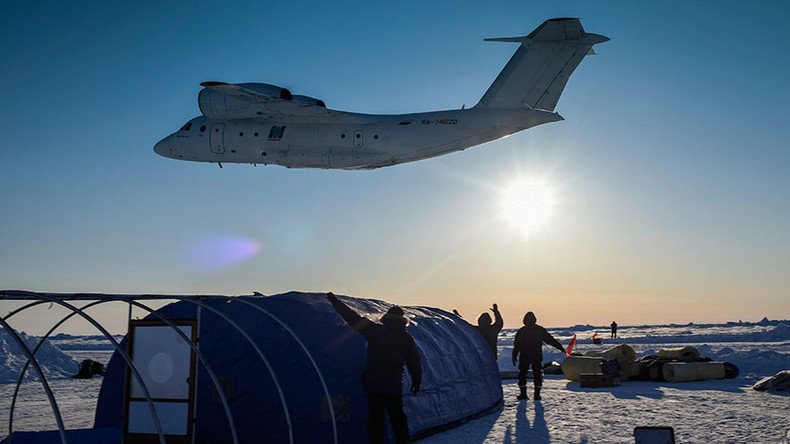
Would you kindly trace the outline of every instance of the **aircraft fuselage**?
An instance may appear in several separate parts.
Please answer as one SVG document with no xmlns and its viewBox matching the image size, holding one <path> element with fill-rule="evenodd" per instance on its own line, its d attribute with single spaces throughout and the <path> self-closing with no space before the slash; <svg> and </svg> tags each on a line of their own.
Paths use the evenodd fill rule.
<svg viewBox="0 0 790 444">
<path fill-rule="evenodd" d="M 158 154 L 175 159 L 201 162 L 224 163 L 271 164 L 294 168 L 371 169 L 429 158 L 464 149 L 487 142 L 545 123 L 563 120 L 557 113 L 525 109 L 472 109 L 465 109 L 398 115 L 374 115 L 334 112 L 332 116 L 318 117 L 273 116 L 247 119 L 217 120 L 202 116 L 194 118 L 180 130 L 157 143 L 154 149 Z"/>
</svg>

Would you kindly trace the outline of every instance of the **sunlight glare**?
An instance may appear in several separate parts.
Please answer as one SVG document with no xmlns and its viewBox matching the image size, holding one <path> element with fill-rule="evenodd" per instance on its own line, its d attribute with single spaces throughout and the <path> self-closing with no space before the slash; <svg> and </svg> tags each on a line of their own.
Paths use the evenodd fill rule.
<svg viewBox="0 0 790 444">
<path fill-rule="evenodd" d="M 552 189 L 545 181 L 532 178 L 520 177 L 505 187 L 502 193 L 502 210 L 504 218 L 514 227 L 525 234 L 529 235 L 537 229 L 546 225 L 550 221 L 555 204 L 555 197 Z"/>
</svg>

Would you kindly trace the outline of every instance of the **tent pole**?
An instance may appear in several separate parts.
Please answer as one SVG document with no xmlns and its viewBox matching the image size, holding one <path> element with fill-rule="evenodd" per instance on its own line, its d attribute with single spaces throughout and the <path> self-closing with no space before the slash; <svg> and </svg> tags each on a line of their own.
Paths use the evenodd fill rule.
<svg viewBox="0 0 790 444">
<path fill-rule="evenodd" d="M 198 375 L 200 366 L 196 365 L 193 381 L 192 392 L 192 400 L 193 404 L 192 409 L 192 430 L 191 443 L 195 444 L 196 440 L 197 410 L 197 401 Z M 201 311 L 202 307 L 198 305 L 196 308 L 196 322 L 195 341 L 198 352 L 200 352 L 200 342 L 201 320 Z M 224 388 L 220 383 L 216 388 L 218 391 L 218 396 L 224 399 Z M 236 438 L 234 429 L 234 443 Z M 231 415 L 228 410 L 228 415 Z"/>
</svg>

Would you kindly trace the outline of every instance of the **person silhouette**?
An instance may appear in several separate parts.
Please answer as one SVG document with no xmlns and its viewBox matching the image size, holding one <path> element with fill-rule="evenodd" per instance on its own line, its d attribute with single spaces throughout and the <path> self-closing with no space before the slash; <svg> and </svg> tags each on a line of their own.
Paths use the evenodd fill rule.
<svg viewBox="0 0 790 444">
<path fill-rule="evenodd" d="M 389 415 L 397 443 L 409 443 L 407 418 L 403 410 L 402 389 L 405 363 L 410 374 L 412 383 L 410 388 L 411 394 L 417 394 L 420 389 L 422 374 L 420 357 L 418 348 L 413 338 L 406 330 L 408 322 L 401 307 L 393 306 L 381 317 L 381 324 L 373 322 L 358 314 L 330 292 L 325 295 L 333 307 L 346 323 L 362 336 L 368 342 L 366 366 L 361 378 L 363 388 L 368 398 L 368 441 L 373 444 L 384 443 L 385 414 Z"/>
<path fill-rule="evenodd" d="M 498 356 L 497 341 L 499 332 L 503 329 L 503 320 L 498 308 L 497 304 L 493 304 L 491 309 L 494 314 L 495 318 L 494 322 L 492 324 L 491 316 L 486 312 L 480 315 L 478 319 L 478 323 L 477 327 L 478 331 L 488 344 L 494 354 L 495 360 Z"/>
<path fill-rule="evenodd" d="M 513 364 L 519 366 L 518 383 L 520 393 L 516 399 L 523 400 L 528 398 L 526 391 L 526 383 L 528 368 L 532 368 L 534 380 L 534 399 L 541 400 L 540 392 L 542 387 L 542 346 L 544 342 L 556 348 L 565 353 L 565 348 L 543 327 L 536 323 L 536 317 L 532 311 L 525 314 L 523 321 L 524 326 L 519 329 L 515 337 L 512 355 Z"/>
</svg>

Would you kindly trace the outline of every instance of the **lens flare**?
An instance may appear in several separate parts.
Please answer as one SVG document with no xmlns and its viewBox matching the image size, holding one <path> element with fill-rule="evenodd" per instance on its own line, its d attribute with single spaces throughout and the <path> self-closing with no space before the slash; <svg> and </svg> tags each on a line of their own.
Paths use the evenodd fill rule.
<svg viewBox="0 0 790 444">
<path fill-rule="evenodd" d="M 522 232 L 529 234 L 538 228 L 546 225 L 551 218 L 555 201 L 554 193 L 551 187 L 543 180 L 522 177 L 517 179 L 505 188 L 502 193 L 502 212 L 505 219 Z"/>
<path fill-rule="evenodd" d="M 203 270 L 219 270 L 228 268 L 242 263 L 250 259 L 259 253 L 262 248 L 260 243 L 254 240 L 247 238 L 235 236 L 216 236 L 200 241 L 188 248 L 185 254 L 185 262 L 192 268 Z"/>
</svg>

